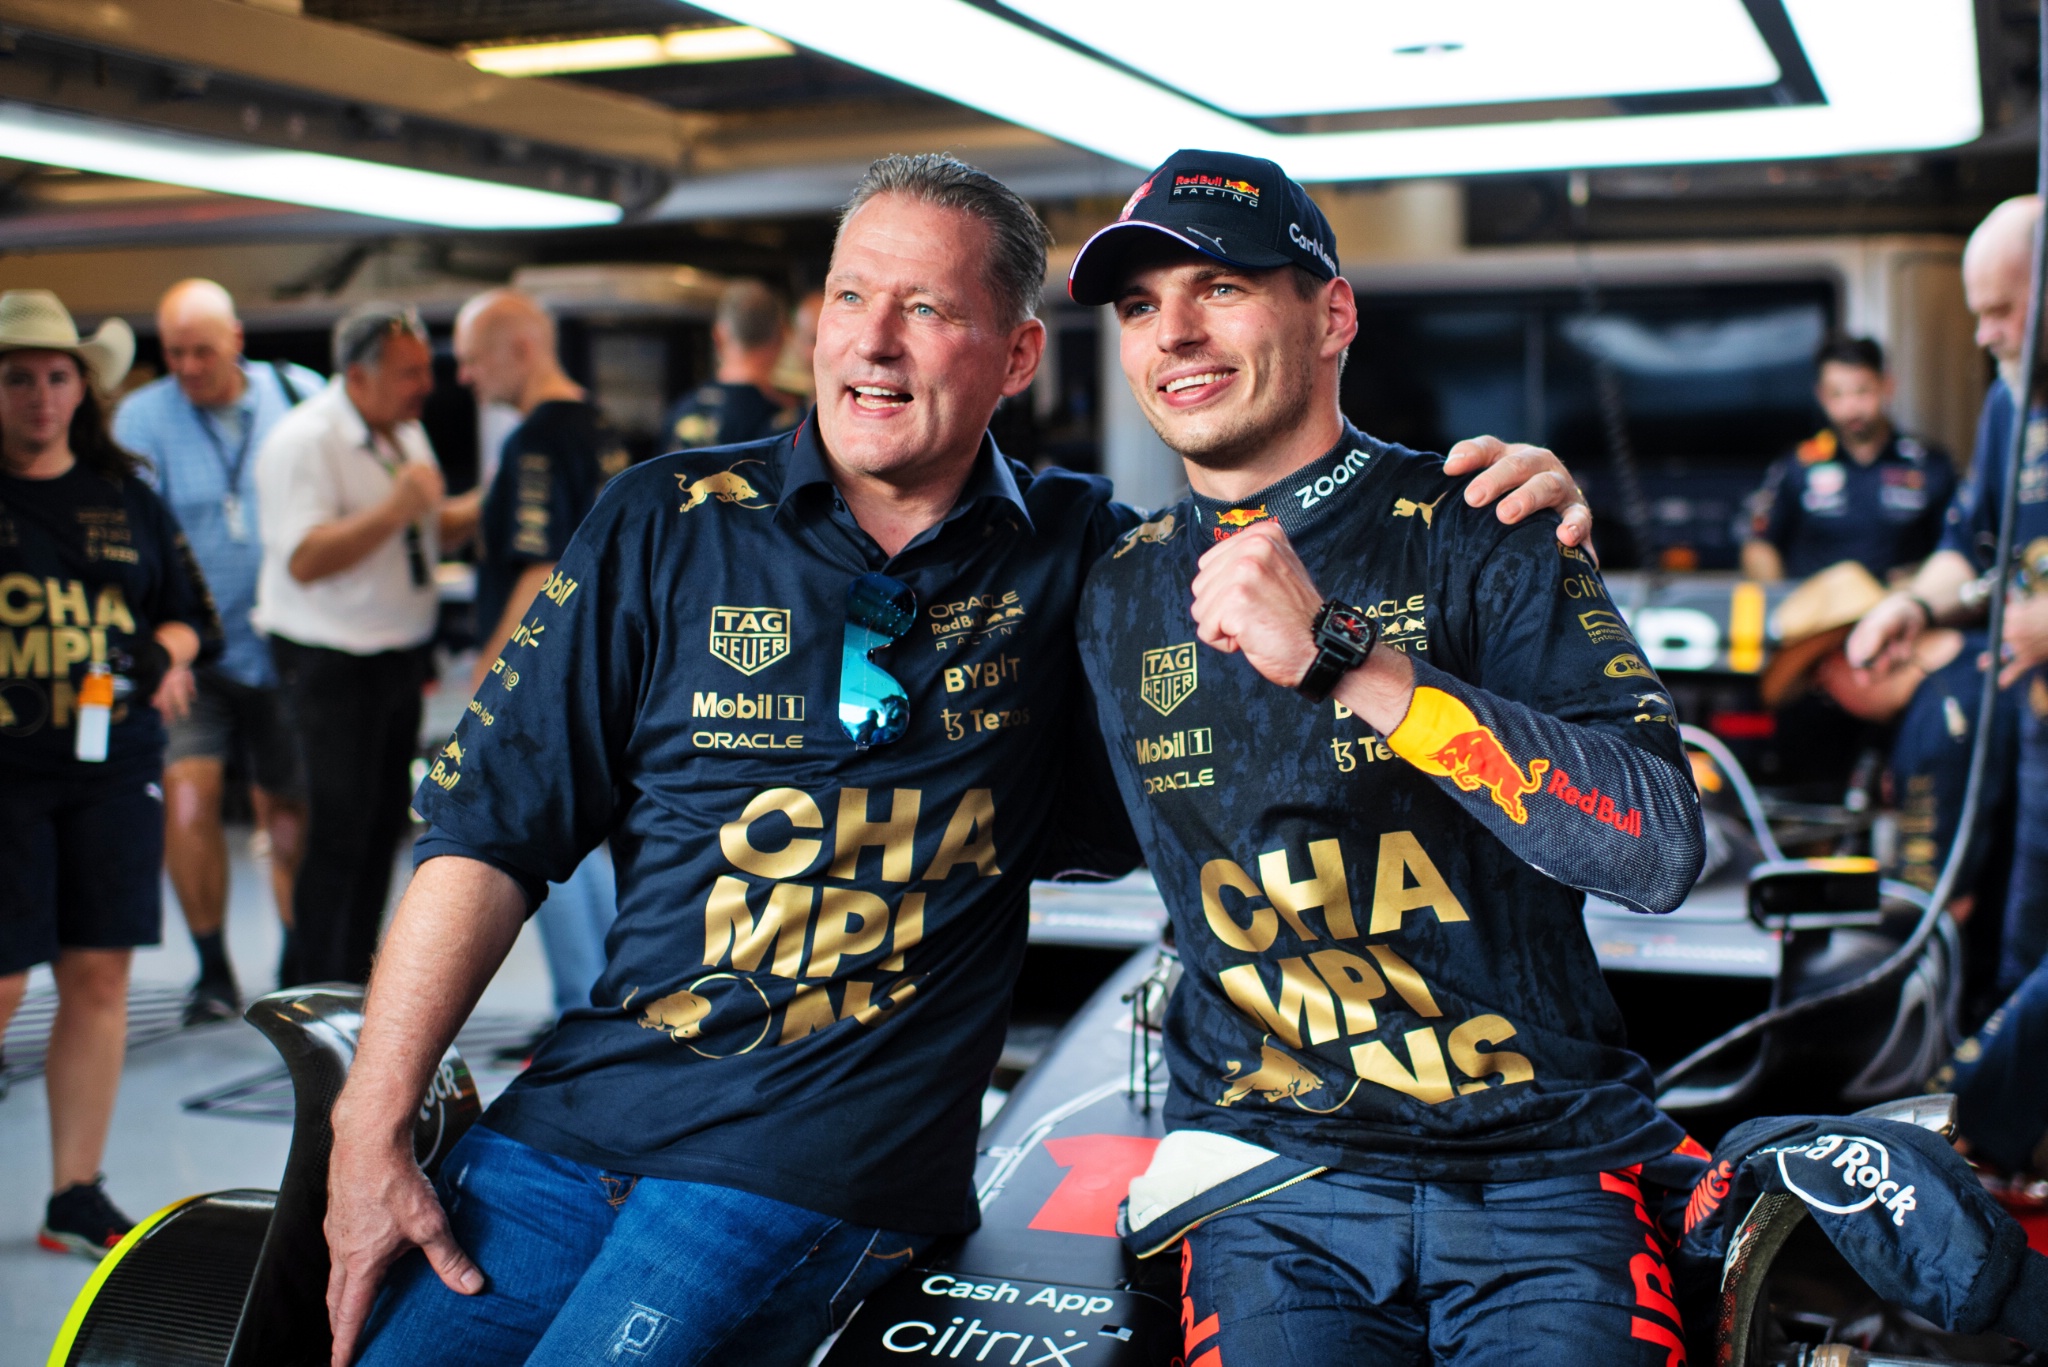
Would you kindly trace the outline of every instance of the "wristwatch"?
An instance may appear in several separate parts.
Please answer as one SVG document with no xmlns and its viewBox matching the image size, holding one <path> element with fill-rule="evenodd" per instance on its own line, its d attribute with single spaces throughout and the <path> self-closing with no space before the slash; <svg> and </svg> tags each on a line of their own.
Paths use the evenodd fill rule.
<svg viewBox="0 0 2048 1367">
<path fill-rule="evenodd" d="M 1376 643 L 1379 632 L 1378 623 L 1358 608 L 1332 597 L 1324 602 L 1312 622 L 1312 637 L 1317 649 L 1317 656 L 1296 686 L 1296 691 L 1313 702 L 1319 703 L 1327 699 L 1343 675 L 1363 663 Z"/>
</svg>

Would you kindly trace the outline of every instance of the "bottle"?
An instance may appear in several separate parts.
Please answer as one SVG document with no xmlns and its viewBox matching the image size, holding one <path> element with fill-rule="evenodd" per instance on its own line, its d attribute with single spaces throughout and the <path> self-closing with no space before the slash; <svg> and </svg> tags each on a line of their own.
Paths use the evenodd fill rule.
<svg viewBox="0 0 2048 1367">
<path fill-rule="evenodd" d="M 111 709 L 114 701 L 114 680 L 108 665 L 102 661 L 91 664 L 78 694 L 75 742 L 75 756 L 79 761 L 102 762 L 107 759 Z"/>
</svg>

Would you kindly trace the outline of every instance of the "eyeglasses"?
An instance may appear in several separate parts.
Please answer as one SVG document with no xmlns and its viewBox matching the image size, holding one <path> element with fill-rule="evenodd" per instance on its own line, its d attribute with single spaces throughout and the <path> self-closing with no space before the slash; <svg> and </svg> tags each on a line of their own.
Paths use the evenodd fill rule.
<svg viewBox="0 0 2048 1367">
<path fill-rule="evenodd" d="M 351 335 L 345 334 L 337 360 L 338 369 L 344 370 L 364 360 L 374 350 L 380 350 L 392 338 L 401 334 L 413 335 L 424 342 L 427 336 L 425 328 L 416 310 L 408 308 L 396 313 L 378 315 L 372 314 L 357 320 L 350 329 Z"/>
<path fill-rule="evenodd" d="M 858 751 L 898 740 L 909 726 L 908 693 L 893 676 L 872 661 L 872 653 L 902 638 L 914 625 L 917 605 L 914 593 L 903 583 L 879 573 L 867 573 L 854 580 L 847 590 L 846 618 L 838 708 L 840 724 Z"/>
</svg>

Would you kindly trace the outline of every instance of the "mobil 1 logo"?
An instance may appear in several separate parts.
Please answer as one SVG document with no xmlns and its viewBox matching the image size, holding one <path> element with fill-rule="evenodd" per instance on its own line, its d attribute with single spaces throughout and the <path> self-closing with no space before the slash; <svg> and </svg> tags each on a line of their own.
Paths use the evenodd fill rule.
<svg viewBox="0 0 2048 1367">
<path fill-rule="evenodd" d="M 1019 1367 L 1164 1367 L 1174 1359 L 1178 1326 L 1165 1304 L 1140 1293 L 911 1269 L 865 1300 L 824 1361 L 823 1367 L 879 1367 L 931 1359 Z"/>
</svg>

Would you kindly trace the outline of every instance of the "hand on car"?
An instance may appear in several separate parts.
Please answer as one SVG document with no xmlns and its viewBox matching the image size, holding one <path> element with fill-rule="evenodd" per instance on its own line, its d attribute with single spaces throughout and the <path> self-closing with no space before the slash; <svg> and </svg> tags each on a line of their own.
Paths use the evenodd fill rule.
<svg viewBox="0 0 2048 1367">
<path fill-rule="evenodd" d="M 409 1136 L 396 1144 L 355 1141 L 338 1125 L 329 1168 L 329 1206 L 323 1227 L 331 1259 L 326 1301 L 333 1335 L 332 1367 L 349 1367 L 379 1287 L 390 1266 L 412 1247 L 420 1247 L 442 1282 L 458 1294 L 473 1295 L 485 1289 L 484 1275 L 456 1243 L 440 1202 L 413 1156 Z"/>
<path fill-rule="evenodd" d="M 1471 507 L 1483 507 L 1499 499 L 1497 513 L 1502 523 L 1513 524 L 1540 510 L 1555 509 L 1563 518 L 1556 537 L 1565 545 L 1590 546 L 1593 518 L 1581 490 L 1559 458 L 1547 448 L 1521 443 L 1509 444 L 1489 435 L 1463 440 L 1451 448 L 1445 463 L 1445 473 L 1455 476 L 1480 471 L 1465 490 L 1464 499 Z"/>
</svg>

